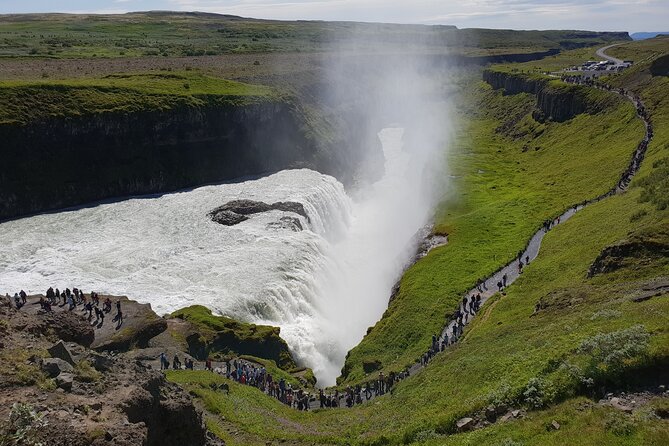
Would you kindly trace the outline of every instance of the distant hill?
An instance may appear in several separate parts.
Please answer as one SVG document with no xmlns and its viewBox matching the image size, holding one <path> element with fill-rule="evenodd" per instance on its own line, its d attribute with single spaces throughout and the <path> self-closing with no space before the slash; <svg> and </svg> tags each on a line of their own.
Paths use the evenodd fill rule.
<svg viewBox="0 0 669 446">
<path fill-rule="evenodd" d="M 653 38 L 659 35 L 669 35 L 669 31 L 667 32 L 639 32 L 630 34 L 630 37 L 634 40 L 642 40 L 646 39 Z"/>
</svg>

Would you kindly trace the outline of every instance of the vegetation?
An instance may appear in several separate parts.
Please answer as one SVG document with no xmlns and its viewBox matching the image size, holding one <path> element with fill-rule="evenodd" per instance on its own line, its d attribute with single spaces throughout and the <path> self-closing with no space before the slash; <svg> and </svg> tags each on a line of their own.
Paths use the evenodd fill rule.
<svg viewBox="0 0 669 446">
<path fill-rule="evenodd" d="M 243 323 L 227 317 L 213 315 L 210 309 L 203 306 L 197 305 L 175 311 L 171 316 L 188 321 L 197 333 L 189 336 L 186 340 L 192 353 L 203 358 L 210 354 L 229 355 L 250 355 L 271 360 L 286 370 L 296 367 L 294 361 L 285 342 L 279 335 L 280 329 L 275 327 Z M 266 367 L 270 367 L 267 362 Z"/>
<path fill-rule="evenodd" d="M 421 47 L 427 44 L 431 52 L 453 51 L 476 55 L 521 53 L 558 48 L 570 48 L 625 38 L 623 34 L 565 31 L 521 31 L 470 29 L 460 30 L 450 26 L 438 26 L 370 24 L 313 21 L 285 22 L 249 19 L 215 14 L 174 12 L 148 12 L 117 15 L 75 15 L 57 14 L 10 15 L 0 17 L 0 57 L 47 58 L 63 58 L 211 56 L 222 54 L 283 52 L 310 52 L 327 50 L 333 47 L 346 48 L 353 35 L 358 36 L 357 42 L 366 42 L 372 47 L 380 42 L 411 51 L 420 48 L 409 42 L 421 42 Z"/>
<path fill-rule="evenodd" d="M 447 314 L 452 314 L 464 294 L 480 278 L 486 277 L 502 265 L 514 258 L 544 221 L 555 217 L 567 208 L 608 191 L 625 168 L 633 149 L 643 136 L 643 129 L 631 105 L 606 94 L 593 93 L 594 98 L 615 104 L 608 111 L 592 115 L 582 114 L 565 123 L 537 122 L 532 117 L 536 97 L 525 94 L 505 96 L 480 83 L 467 86 L 476 92 L 473 104 L 461 107 L 468 121 L 454 147 L 449 166 L 455 178 L 448 187 L 458 192 L 447 197 L 437 217 L 436 231 L 449 234 L 449 244 L 435 250 L 407 271 L 402 280 L 399 292 L 382 319 L 356 348 L 350 351 L 343 374 L 344 382 L 353 382 L 365 379 L 362 361 L 376 359 L 381 361 L 384 370 L 398 370 L 415 361 L 430 343 L 431 334 L 440 332 Z M 595 134 L 589 130 L 596 126 L 602 130 Z M 606 162 L 607 169 L 597 169 Z"/>
<path fill-rule="evenodd" d="M 212 77 L 191 71 L 192 72 L 158 72 L 139 74 L 123 74 L 109 75 L 99 79 L 78 79 L 58 81 L 46 80 L 30 82 L 16 81 L 0 81 L 0 124 L 25 123 L 53 117 L 74 117 L 86 114 L 117 113 L 127 113 L 168 109 L 178 107 L 213 105 L 243 105 L 263 101 L 275 100 L 280 96 L 274 90 L 268 87 L 251 85 Z"/>
</svg>

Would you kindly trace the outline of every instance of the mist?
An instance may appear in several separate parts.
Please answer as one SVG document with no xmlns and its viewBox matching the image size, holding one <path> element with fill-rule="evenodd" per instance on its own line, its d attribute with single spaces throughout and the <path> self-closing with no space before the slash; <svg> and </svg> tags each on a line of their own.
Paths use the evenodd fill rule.
<svg viewBox="0 0 669 446">
<path fill-rule="evenodd" d="M 319 271 L 316 281 L 322 295 L 316 303 L 321 323 L 314 335 L 314 349 L 308 364 L 313 368 L 321 386 L 335 385 L 347 352 L 361 341 L 368 328 L 378 321 L 387 307 L 392 288 L 414 257 L 420 239 L 415 235 L 432 221 L 434 211 L 446 188 L 448 147 L 453 128 L 453 118 L 450 105 L 453 99 L 449 71 L 434 61 L 431 55 L 420 52 L 421 42 L 409 42 L 399 47 L 365 39 L 359 42 L 352 38 L 342 42 L 340 50 L 325 62 L 328 89 L 323 92 L 325 101 L 342 104 L 371 127 L 360 135 L 375 134 L 376 142 L 363 137 L 357 146 L 364 152 L 355 185 L 346 190 L 352 200 L 350 225 L 343 236 L 330 241 L 327 266 Z M 407 45 L 411 47 L 411 53 L 406 52 Z"/>
</svg>

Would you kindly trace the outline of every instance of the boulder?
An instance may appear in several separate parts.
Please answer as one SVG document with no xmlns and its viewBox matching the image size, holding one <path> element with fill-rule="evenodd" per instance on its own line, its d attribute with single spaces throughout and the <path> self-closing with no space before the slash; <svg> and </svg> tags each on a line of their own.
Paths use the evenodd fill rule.
<svg viewBox="0 0 669 446">
<path fill-rule="evenodd" d="M 476 424 L 474 419 L 469 417 L 465 417 L 457 421 L 456 425 L 458 433 L 459 432 L 465 432 L 473 430 L 475 425 Z"/>
<path fill-rule="evenodd" d="M 559 430 L 561 426 L 556 420 L 553 420 L 550 425 L 550 429 L 557 430 Z"/>
<path fill-rule="evenodd" d="M 47 374 L 48 377 L 53 378 L 57 377 L 62 373 L 69 373 L 73 372 L 74 368 L 70 364 L 63 360 L 59 358 L 47 358 L 42 361 L 41 366 L 42 371 Z"/>
<path fill-rule="evenodd" d="M 210 217 L 212 221 L 220 224 L 228 226 L 232 226 L 240 223 L 244 221 L 250 219 L 244 215 L 238 214 L 232 211 L 228 210 L 215 211 L 210 212 Z"/>
<path fill-rule="evenodd" d="M 91 364 L 96 370 L 100 372 L 104 372 L 108 371 L 112 368 L 114 364 L 114 360 L 110 357 L 104 354 L 97 353 L 95 352 L 91 352 L 88 357 Z"/>
<path fill-rule="evenodd" d="M 55 344 L 51 347 L 47 349 L 52 358 L 56 358 L 61 359 L 73 366 L 77 365 L 76 364 L 72 355 L 67 347 L 64 342 L 61 340 Z"/>
<path fill-rule="evenodd" d="M 487 420 L 492 423 L 496 421 L 497 417 L 497 414 L 494 406 L 488 406 L 485 411 L 485 415 L 486 419 Z"/>
<path fill-rule="evenodd" d="M 248 219 L 247 215 L 251 215 L 276 210 L 298 214 L 309 220 L 307 213 L 302 204 L 297 202 L 277 202 L 272 204 L 251 200 L 242 199 L 244 200 L 234 200 L 216 208 L 209 212 L 208 216 L 215 222 L 229 226 L 235 225 Z"/>
<path fill-rule="evenodd" d="M 73 386 L 74 378 L 73 374 L 69 373 L 62 373 L 56 377 L 55 380 L 57 387 L 62 389 L 67 392 L 71 391 Z"/>
<path fill-rule="evenodd" d="M 508 406 L 505 404 L 501 404 L 495 408 L 496 412 L 498 416 L 501 415 L 506 414 L 504 413 L 508 412 Z"/>
</svg>

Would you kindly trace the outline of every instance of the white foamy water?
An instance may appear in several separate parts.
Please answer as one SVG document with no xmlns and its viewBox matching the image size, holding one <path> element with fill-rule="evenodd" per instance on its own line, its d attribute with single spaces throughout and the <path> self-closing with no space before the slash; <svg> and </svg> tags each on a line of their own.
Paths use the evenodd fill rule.
<svg viewBox="0 0 669 446">
<path fill-rule="evenodd" d="M 409 241 L 428 216 L 406 181 L 413 181 L 408 154 L 401 150 L 402 129 L 387 129 L 380 133 L 386 157 L 386 173 L 382 180 L 350 199 L 337 179 L 309 170 L 292 170 L 241 183 L 210 186 L 159 196 L 134 198 L 123 201 L 11 221 L 0 225 L 0 292 L 12 294 L 21 288 L 31 293 L 42 293 L 50 286 L 121 295 L 149 303 L 160 315 L 193 304 L 205 305 L 216 312 L 251 322 L 277 325 L 298 361 L 313 368 L 322 384 L 333 384 L 348 350 L 360 341 L 367 327 L 379 319 L 387 305 L 390 290 L 412 252 Z M 310 222 L 295 214 L 277 211 L 253 215 L 249 220 L 229 228 L 210 221 L 207 212 L 233 199 L 250 199 L 267 202 L 294 201 L 304 204 Z M 299 217 L 305 230 L 298 232 L 271 226 L 283 216 Z"/>
</svg>

